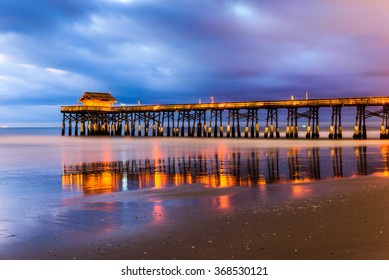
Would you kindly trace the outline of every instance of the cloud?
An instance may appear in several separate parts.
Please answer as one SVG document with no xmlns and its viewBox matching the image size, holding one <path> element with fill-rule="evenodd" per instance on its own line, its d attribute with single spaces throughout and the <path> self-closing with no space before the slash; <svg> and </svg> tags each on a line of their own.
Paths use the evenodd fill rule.
<svg viewBox="0 0 389 280">
<path fill-rule="evenodd" d="M 57 31 L 55 29 L 65 21 L 79 21 L 84 19 L 86 15 L 97 7 L 96 2 L 87 0 L 83 1 L 71 0 L 64 1 L 48 0 L 22 1 L 3 0 L 0 12 L 0 29 L 4 32 L 12 32 L 24 34 L 46 34 Z"/>
<path fill-rule="evenodd" d="M 118 100 L 125 103 L 133 103 L 140 99 L 145 103 L 197 102 L 198 98 L 206 99 L 213 95 L 216 100 L 227 100 L 289 98 L 290 94 L 304 94 L 307 90 L 317 97 L 384 94 L 389 82 L 386 73 L 389 57 L 387 50 L 389 36 L 387 11 L 389 4 L 382 0 L 364 1 L 319 0 L 263 1 L 246 0 L 190 1 L 119 0 L 59 1 L 49 0 L 27 1 L 16 1 L 4 0 L 0 12 L 0 97 L 2 103 L 45 104 L 73 104 L 84 91 L 104 91 L 111 90 Z"/>
<path fill-rule="evenodd" d="M 1 104 L 15 104 L 19 105 L 24 104 L 60 104 L 69 102 L 69 99 L 77 97 L 84 87 L 101 87 L 101 83 L 88 76 L 78 73 L 56 68 L 48 67 L 32 64 L 28 61 L 10 56 L 4 61 L 0 62 L 0 96 Z"/>
</svg>

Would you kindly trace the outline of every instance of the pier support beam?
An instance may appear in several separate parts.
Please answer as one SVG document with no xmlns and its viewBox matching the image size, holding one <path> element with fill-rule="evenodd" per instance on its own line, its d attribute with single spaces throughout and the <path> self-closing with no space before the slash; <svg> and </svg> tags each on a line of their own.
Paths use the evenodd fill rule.
<svg viewBox="0 0 389 280">
<path fill-rule="evenodd" d="M 68 123 L 68 135 L 71 136 L 72 134 L 72 116 L 73 115 L 69 114 Z"/>
<path fill-rule="evenodd" d="M 255 137 L 257 138 L 261 137 L 259 136 L 260 130 L 259 125 L 258 112 L 259 110 L 257 109 L 255 113 Z"/>
<path fill-rule="evenodd" d="M 190 132 L 188 131 L 188 135 L 192 136 L 190 137 L 195 137 L 195 128 L 197 115 L 197 111 L 194 111 L 194 113 L 188 112 L 188 129 Z M 191 125 L 191 121 L 192 119 L 192 123 Z"/>
<path fill-rule="evenodd" d="M 366 126 L 366 105 L 359 105 L 357 106 L 356 115 L 356 119 L 354 129 L 353 139 L 367 139 Z"/>
<path fill-rule="evenodd" d="M 140 120 L 140 116 L 138 119 L 138 127 L 137 125 L 138 136 L 142 136 L 142 131 L 141 133 L 142 128 Z"/>
<path fill-rule="evenodd" d="M 224 137 L 223 126 L 223 117 L 222 115 L 223 111 L 221 110 L 218 112 L 220 113 L 219 118 L 219 137 L 223 138 Z M 215 130 L 216 132 L 216 129 Z"/>
<path fill-rule="evenodd" d="M 123 117 L 121 113 L 117 113 L 116 112 L 115 117 L 117 121 L 117 128 L 116 135 L 121 136 L 122 136 L 123 127 L 122 122 L 123 124 Z"/>
<path fill-rule="evenodd" d="M 218 119 L 220 123 L 221 126 L 222 124 L 222 110 L 213 110 L 213 108 L 210 112 L 209 124 L 208 129 L 208 137 L 211 137 L 212 135 L 212 129 L 213 131 L 213 137 L 218 137 Z M 222 136 L 223 135 L 219 136 L 222 137 Z"/>
<path fill-rule="evenodd" d="M 389 107 L 388 105 L 384 105 L 383 107 L 382 114 L 382 122 L 380 132 L 380 139 L 389 139 Z"/>
<path fill-rule="evenodd" d="M 132 112 L 130 114 L 130 123 L 131 127 L 130 130 L 130 134 L 131 136 L 135 136 L 135 130 L 136 118 L 136 114 Z"/>
<path fill-rule="evenodd" d="M 152 135 L 154 138 L 157 134 L 157 130 L 156 119 L 156 112 L 153 112 L 152 115 L 152 121 L 153 119 L 152 126 Z"/>
<path fill-rule="evenodd" d="M 214 116 L 213 110 L 211 110 L 209 120 L 209 124 L 207 133 L 207 137 L 211 137 L 212 135 L 212 123 Z M 217 121 L 217 115 L 215 118 L 215 124 Z"/>
<path fill-rule="evenodd" d="M 240 120 L 240 117 L 239 110 L 236 110 L 236 114 L 237 128 L 237 137 L 240 138 L 241 136 Z"/>
<path fill-rule="evenodd" d="M 332 107 L 331 122 L 329 133 L 329 139 L 342 139 L 343 136 L 342 133 L 343 132 L 341 120 L 341 110 L 342 108 L 338 106 L 334 107 Z"/>
<path fill-rule="evenodd" d="M 76 113 L 75 122 L 75 136 L 78 136 L 79 122 L 78 116 Z"/>
<path fill-rule="evenodd" d="M 179 111 L 178 114 L 178 122 L 177 126 L 179 127 L 181 123 L 180 133 L 180 136 L 183 137 L 185 136 L 185 130 L 184 132 L 185 122 L 185 111 Z"/>
<path fill-rule="evenodd" d="M 128 113 L 125 113 L 124 116 L 125 125 L 124 126 L 124 135 L 126 136 L 130 135 L 129 122 Z"/>
<path fill-rule="evenodd" d="M 65 122 L 65 117 L 66 113 L 63 113 L 62 129 L 62 134 L 61 132 L 62 136 L 65 136 L 65 131 L 66 127 Z"/>
<path fill-rule="evenodd" d="M 251 139 L 255 137 L 255 127 L 258 123 L 257 121 L 258 109 L 248 109 L 247 111 L 246 118 L 246 122 L 244 138 L 248 138 L 250 134 Z"/>
<path fill-rule="evenodd" d="M 178 120 L 177 122 L 175 116 L 177 115 L 178 118 L 178 114 L 179 113 L 173 112 L 173 135 L 176 137 L 180 136 L 179 135 Z"/>
<path fill-rule="evenodd" d="M 197 137 L 202 137 L 202 135 L 206 136 L 206 111 L 204 110 L 200 111 L 195 111 L 194 116 L 193 124 L 194 126 L 197 120 Z M 193 133 L 194 135 L 194 130 Z"/>
<path fill-rule="evenodd" d="M 266 124 L 264 132 L 264 138 L 280 138 L 280 133 L 278 125 L 278 110 L 275 108 L 268 108 L 267 111 Z M 287 138 L 293 138 L 288 136 L 290 136 L 291 135 L 287 135 Z"/>
<path fill-rule="evenodd" d="M 298 138 L 298 116 L 297 107 L 289 107 L 288 110 L 287 121 L 286 134 L 286 138 Z"/>
<path fill-rule="evenodd" d="M 166 111 L 164 112 L 163 113 L 163 125 L 165 121 L 167 121 L 167 125 L 166 136 L 168 137 L 172 136 L 172 132 L 174 137 L 175 136 L 175 132 L 174 115 L 174 111 Z"/>
<path fill-rule="evenodd" d="M 164 121 L 165 115 L 164 117 L 164 112 L 161 112 L 158 117 L 157 128 L 157 135 L 161 137 L 164 135 Z"/>
<path fill-rule="evenodd" d="M 231 128 L 230 122 L 231 120 L 231 110 L 228 110 L 228 114 L 227 125 L 227 136 L 226 136 L 227 138 L 231 137 L 231 130 L 230 132 Z"/>
<path fill-rule="evenodd" d="M 86 135 L 85 126 L 85 121 L 82 121 L 81 124 L 80 130 L 80 134 L 81 136 L 85 136 Z"/>
<path fill-rule="evenodd" d="M 318 110 L 319 112 L 319 107 L 310 107 L 308 113 L 308 122 L 307 127 L 306 138 L 308 139 L 312 138 L 313 139 L 319 138 L 320 134 L 319 133 L 319 117 Z"/>
<path fill-rule="evenodd" d="M 236 134 L 235 136 L 235 116 L 234 112 L 235 114 L 234 110 L 231 110 L 232 123 L 231 132 L 231 137 L 234 138 L 235 138 Z"/>
<path fill-rule="evenodd" d="M 231 137 L 230 136 L 233 138 L 237 137 L 240 138 L 241 136 L 240 120 L 241 116 L 239 109 L 230 109 L 228 110 L 229 114 L 228 122 L 229 124 L 227 126 L 227 137 Z M 230 128 L 230 135 L 229 132 L 229 125 L 231 124 L 230 119 L 232 119 L 232 125 Z"/>
</svg>

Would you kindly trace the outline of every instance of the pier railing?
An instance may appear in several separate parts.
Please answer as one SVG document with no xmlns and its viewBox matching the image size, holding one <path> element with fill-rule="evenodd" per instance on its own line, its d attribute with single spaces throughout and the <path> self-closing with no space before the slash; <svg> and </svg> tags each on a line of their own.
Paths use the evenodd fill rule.
<svg viewBox="0 0 389 280">
<path fill-rule="evenodd" d="M 213 109 L 217 110 L 232 109 L 252 109 L 271 108 L 306 107 L 317 106 L 321 107 L 344 106 L 355 106 L 359 105 L 372 106 L 379 106 L 387 104 L 389 105 L 389 97 L 366 97 L 362 98 L 339 98 L 317 99 L 290 100 L 268 101 L 229 102 L 213 103 L 204 103 L 198 104 L 194 103 L 190 104 L 169 104 L 149 105 L 117 106 L 108 107 L 106 106 L 84 106 L 80 105 L 72 106 L 61 106 L 61 112 L 99 111 L 104 112 L 121 112 L 132 111 L 130 112 L 139 111 L 143 112 L 146 111 L 157 111 L 196 110 L 208 110 Z"/>
</svg>

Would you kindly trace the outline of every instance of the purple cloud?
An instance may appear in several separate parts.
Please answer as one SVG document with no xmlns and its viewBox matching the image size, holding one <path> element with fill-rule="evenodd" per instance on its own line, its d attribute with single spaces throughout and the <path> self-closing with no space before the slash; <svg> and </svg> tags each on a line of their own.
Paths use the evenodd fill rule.
<svg viewBox="0 0 389 280">
<path fill-rule="evenodd" d="M 0 104 L 49 105 L 73 104 L 84 91 L 104 91 L 111 90 L 117 99 L 125 103 L 135 103 L 139 99 L 144 103 L 197 102 L 198 98 L 208 100 L 212 95 L 217 100 L 256 100 L 289 98 L 291 94 L 304 96 L 307 90 L 312 97 L 339 96 L 385 95 L 389 84 L 387 69 L 389 58 L 387 50 L 389 34 L 385 27 L 388 22 L 386 1 L 373 0 L 368 3 L 361 1 L 313 1 L 303 0 L 281 1 L 184 1 L 122 0 L 68 1 L 41 0 L 37 1 L 7 1 L 2 2 L 0 13 Z"/>
</svg>

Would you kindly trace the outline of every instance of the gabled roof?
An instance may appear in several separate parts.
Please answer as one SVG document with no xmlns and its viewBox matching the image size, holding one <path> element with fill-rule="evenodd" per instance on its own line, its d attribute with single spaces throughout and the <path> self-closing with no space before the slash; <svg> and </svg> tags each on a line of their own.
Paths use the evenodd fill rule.
<svg viewBox="0 0 389 280">
<path fill-rule="evenodd" d="M 91 92 L 85 92 L 81 98 L 77 101 L 81 102 L 85 100 L 96 100 L 110 102 L 117 102 L 117 100 L 109 93 Z"/>
</svg>

